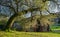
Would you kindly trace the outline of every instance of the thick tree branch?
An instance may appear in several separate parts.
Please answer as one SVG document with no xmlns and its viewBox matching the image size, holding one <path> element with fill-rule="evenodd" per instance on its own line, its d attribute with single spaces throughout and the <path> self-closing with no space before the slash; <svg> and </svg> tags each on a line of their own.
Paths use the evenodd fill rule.
<svg viewBox="0 0 60 37">
<path fill-rule="evenodd" d="M 49 10 L 45 10 L 49 13 L 50 15 L 50 11 Z"/>
</svg>

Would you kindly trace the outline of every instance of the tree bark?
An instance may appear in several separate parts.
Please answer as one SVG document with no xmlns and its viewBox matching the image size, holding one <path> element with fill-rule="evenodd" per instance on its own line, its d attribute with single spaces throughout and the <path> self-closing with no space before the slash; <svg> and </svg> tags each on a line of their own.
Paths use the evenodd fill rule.
<svg viewBox="0 0 60 37">
<path fill-rule="evenodd" d="M 50 26 L 49 24 L 45 25 L 46 24 L 41 25 L 43 24 L 39 21 L 41 20 L 37 20 L 37 25 L 36 23 L 37 26 L 35 27 L 39 27 L 34 30 L 37 32 L 47 32 L 51 31 Z"/>
<path fill-rule="evenodd" d="M 51 31 L 50 28 L 50 26 L 48 25 L 43 25 L 43 27 L 41 23 L 39 27 L 38 25 L 37 32 L 47 32 Z"/>
<path fill-rule="evenodd" d="M 6 26 L 5 26 L 4 30 L 9 30 L 12 26 L 15 20 L 18 15 L 17 14 L 13 14 L 9 19 Z"/>
</svg>

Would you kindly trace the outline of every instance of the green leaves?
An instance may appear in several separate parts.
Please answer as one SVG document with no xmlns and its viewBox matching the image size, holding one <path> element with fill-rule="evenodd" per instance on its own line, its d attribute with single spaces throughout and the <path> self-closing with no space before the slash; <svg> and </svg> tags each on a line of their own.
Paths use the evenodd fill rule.
<svg viewBox="0 0 60 37">
<path fill-rule="evenodd" d="M 47 1 L 43 2 L 43 0 L 35 0 L 34 2 L 35 6 L 40 8 L 41 12 L 42 11 L 48 8 L 48 3 L 50 2 Z"/>
</svg>

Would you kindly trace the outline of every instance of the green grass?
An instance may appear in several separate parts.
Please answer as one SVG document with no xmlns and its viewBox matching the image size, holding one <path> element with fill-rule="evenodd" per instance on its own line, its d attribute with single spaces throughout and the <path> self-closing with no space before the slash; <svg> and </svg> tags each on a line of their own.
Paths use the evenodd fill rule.
<svg viewBox="0 0 60 37">
<path fill-rule="evenodd" d="M 2 31 L 0 31 L 0 37 L 60 37 L 60 32 L 24 32 L 12 31 L 8 32 Z M 60 25 L 59 27 L 53 26 L 51 27 L 52 31 L 53 29 L 56 30 L 60 30 Z"/>
<path fill-rule="evenodd" d="M 56 33 L 48 32 L 20 32 L 14 31 L 8 32 L 0 31 L 0 37 L 60 37 L 60 34 Z"/>
<path fill-rule="evenodd" d="M 60 37 L 60 32 L 22 32 L 14 31 L 6 32 L 4 31 L 0 31 L 0 37 Z M 50 28 L 53 30 L 60 30 L 60 25 L 59 27 L 53 26 Z"/>
<path fill-rule="evenodd" d="M 51 26 L 51 28 L 50 26 L 51 30 L 60 30 L 60 26 Z"/>
</svg>

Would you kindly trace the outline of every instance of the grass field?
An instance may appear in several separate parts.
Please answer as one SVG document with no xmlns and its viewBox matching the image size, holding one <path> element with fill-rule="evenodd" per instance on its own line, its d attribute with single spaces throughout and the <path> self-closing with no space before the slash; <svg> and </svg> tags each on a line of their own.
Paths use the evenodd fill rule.
<svg viewBox="0 0 60 37">
<path fill-rule="evenodd" d="M 57 27 L 54 26 L 50 28 L 54 31 L 50 32 L 24 32 L 12 31 L 9 32 L 5 31 L 7 32 L 3 31 L 0 31 L 0 37 L 60 37 L 60 26 L 58 27 Z"/>
<path fill-rule="evenodd" d="M 54 25 L 52 28 L 53 31 L 51 32 L 24 32 L 12 31 L 8 32 L 2 31 L 0 31 L 0 37 L 60 37 L 60 27 L 57 27 L 57 29 Z"/>
<path fill-rule="evenodd" d="M 0 37 L 60 37 L 60 34 L 59 33 L 49 32 L 22 32 L 14 31 L 8 32 L 0 31 Z"/>
<path fill-rule="evenodd" d="M 8 31 L 4 32 L 6 31 L 0 31 L 0 37 L 60 37 L 60 26 L 56 27 L 58 26 L 53 26 L 50 28 L 54 31 L 50 32 L 22 32 L 14 31 L 6 32 Z"/>
<path fill-rule="evenodd" d="M 51 30 L 60 30 L 60 26 L 50 26 Z"/>
</svg>

